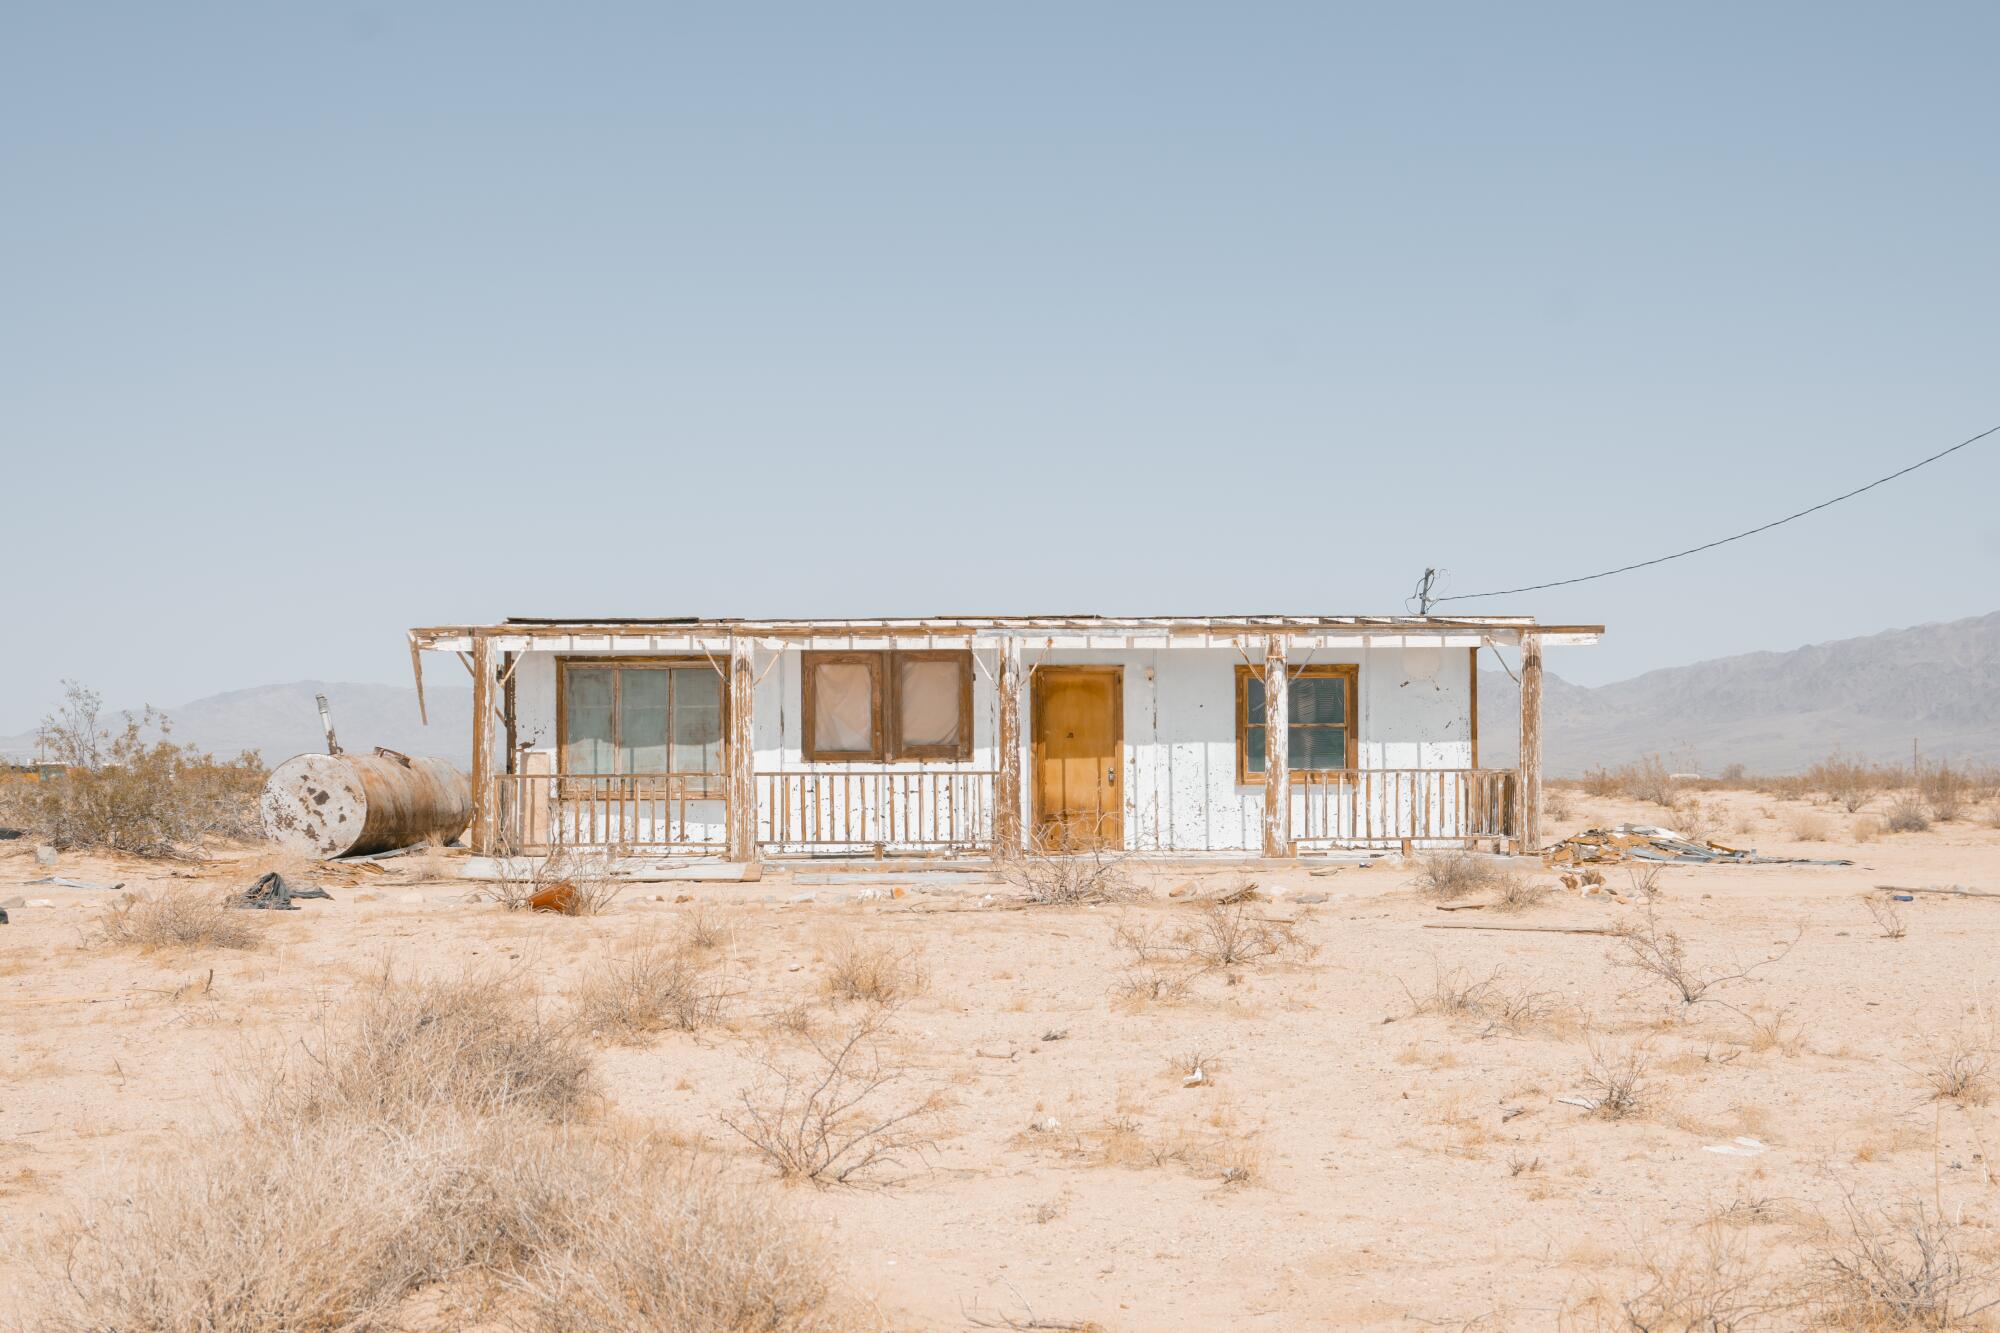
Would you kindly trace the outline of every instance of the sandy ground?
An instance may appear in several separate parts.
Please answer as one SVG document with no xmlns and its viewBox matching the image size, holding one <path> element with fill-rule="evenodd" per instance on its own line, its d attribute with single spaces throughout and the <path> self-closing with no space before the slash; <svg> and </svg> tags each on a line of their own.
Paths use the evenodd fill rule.
<svg viewBox="0 0 2000 1333">
<path fill-rule="evenodd" d="M 1618 942 L 1603 935 L 1426 928 L 1450 925 L 1614 925 L 1636 909 L 1562 892 L 1520 913 L 1442 912 L 1413 889 L 1414 867 L 1134 867 L 1154 893 L 1136 907 L 1017 910 L 992 882 L 803 882 L 778 871 L 758 885 L 644 885 L 599 918 L 553 918 L 469 903 L 441 865 L 407 857 L 377 875 L 328 877 L 335 900 L 266 920 L 254 951 L 142 956 L 91 942 L 105 894 L 28 884 L 44 873 L 18 843 L 0 853 L 0 900 L 48 898 L 0 928 L 0 1230 L 27 1235 L 77 1193 L 113 1191 L 125 1167 L 213 1126 L 219 1080 L 263 1050 L 310 1035 L 386 965 L 405 972 L 503 971 L 552 1012 L 607 954 L 705 908 L 730 928 L 719 957 L 731 994 L 721 1026 L 600 1049 L 615 1113 L 649 1120 L 769 1175 L 719 1117 L 767 1075 L 763 1060 L 804 1055 L 784 1016 L 799 1005 L 836 1033 L 863 1008 L 822 997 L 827 962 L 854 936 L 890 941 L 921 959 L 929 984 L 889 1018 L 883 1049 L 901 1076 L 877 1095 L 884 1110 L 937 1099 L 928 1149 L 896 1184 L 868 1189 L 779 1188 L 831 1233 L 851 1284 L 906 1329 L 1094 1321 L 1107 1328 L 1545 1328 L 1588 1321 L 1645 1284 L 1644 1261 L 1688 1253 L 1704 1220 L 1723 1213 L 1745 1255 L 1777 1272 L 1812 1260 L 1846 1191 L 1865 1203 L 1943 1205 L 1978 1265 L 2000 1250 L 2000 1187 L 1983 1145 L 2000 1144 L 1993 1108 L 1931 1101 L 1924 1085 L 1925 1050 L 1972 1024 L 1990 1045 L 2000 903 L 1919 895 L 1903 907 L 1908 936 L 1885 939 L 1862 902 L 1870 886 L 1963 884 L 2000 892 L 2000 836 L 1985 810 L 1927 833 L 1856 836 L 1857 816 L 1746 792 L 1703 797 L 1715 837 L 1780 855 L 1854 857 L 1853 867 L 1668 868 L 1657 910 L 1699 967 L 1754 963 L 1805 932 L 1784 958 L 1685 1012 L 1660 984 L 1615 963 Z M 1192 901 L 1254 880 L 1266 898 L 1248 911 L 1297 926 L 1315 954 L 1204 972 L 1182 997 L 1136 1001 L 1119 993 L 1137 965 L 1119 927 L 1167 935 L 1199 918 Z M 1513 1032 L 1480 1018 L 1415 1014 L 1404 990 L 1427 993 L 1438 968 L 1542 998 L 1544 1016 Z M 264 862 L 245 854 L 195 867 L 66 855 L 53 873 L 144 890 L 190 881 L 241 885 Z M 1580 1094 L 1591 1046 L 1616 1054 L 1642 1047 L 1649 1067 L 1637 1115 L 1613 1122 L 1557 1099 Z M 1656 807 L 1571 796 L 1557 829 L 1672 818 Z"/>
</svg>

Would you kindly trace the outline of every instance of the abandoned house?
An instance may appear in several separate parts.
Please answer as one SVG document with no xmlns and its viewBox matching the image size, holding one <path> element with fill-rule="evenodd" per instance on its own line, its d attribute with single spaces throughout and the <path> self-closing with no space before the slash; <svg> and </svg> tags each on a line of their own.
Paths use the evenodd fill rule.
<svg viewBox="0 0 2000 1333">
<path fill-rule="evenodd" d="M 820 855 L 995 855 L 1028 846 L 1125 849 L 1136 853 L 1284 857 L 1344 848 L 1538 847 L 1542 645 L 1595 643 L 1602 626 L 1540 626 L 1528 617 L 1173 617 L 1025 616 L 854 621 L 510 619 L 499 624 L 415 629 L 409 636 L 421 703 L 423 651 L 455 652 L 473 675 L 473 841 L 480 850 L 570 847 L 752 859 Z M 1481 647 L 1518 649 L 1521 705 L 1518 768 L 1481 768 L 1477 662 Z"/>
</svg>

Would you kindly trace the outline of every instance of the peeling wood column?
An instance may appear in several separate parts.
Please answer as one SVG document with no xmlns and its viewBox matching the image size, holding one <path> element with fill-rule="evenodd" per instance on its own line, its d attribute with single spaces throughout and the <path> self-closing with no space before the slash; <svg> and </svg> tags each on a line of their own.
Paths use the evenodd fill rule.
<svg viewBox="0 0 2000 1333">
<path fill-rule="evenodd" d="M 1542 847 L 1541 814 L 1542 762 L 1541 726 L 1543 686 L 1543 659 L 1540 635 L 1526 631 L 1521 637 L 1519 787 L 1520 811 L 1518 830 L 1522 853 L 1538 854 Z"/>
<path fill-rule="evenodd" d="M 1264 675 L 1266 756 L 1264 800 L 1263 855 L 1270 858 L 1289 857 L 1292 853 L 1291 811 L 1290 806 L 1287 637 L 1274 633 L 1268 638 Z"/>
<path fill-rule="evenodd" d="M 730 739 L 728 747 L 728 859 L 746 863 L 757 860 L 757 823 L 758 819 L 753 730 L 753 699 L 755 684 L 752 657 L 754 642 L 743 638 L 731 638 L 728 689 Z"/>
<path fill-rule="evenodd" d="M 493 711 L 492 692 L 494 677 L 491 640 L 477 633 L 472 640 L 472 718 L 473 728 L 470 776 L 473 804 L 472 842 L 475 852 L 489 856 L 494 850 L 496 827 L 495 793 L 493 780 Z"/>
<path fill-rule="evenodd" d="M 1021 718 L 1022 696 L 1021 653 L 1019 641 L 1010 637 L 1002 641 L 996 677 L 997 707 L 996 746 L 998 757 L 994 818 L 994 851 L 997 856 L 1018 852 L 1024 849 L 1022 808 L 1023 802 L 1023 773 L 1021 755 Z"/>
</svg>

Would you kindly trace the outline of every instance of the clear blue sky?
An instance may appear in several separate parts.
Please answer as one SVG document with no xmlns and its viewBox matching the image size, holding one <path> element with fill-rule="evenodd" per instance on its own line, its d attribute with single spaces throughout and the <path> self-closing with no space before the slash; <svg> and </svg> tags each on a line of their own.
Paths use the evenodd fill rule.
<svg viewBox="0 0 2000 1333">
<path fill-rule="evenodd" d="M 1730 532 L 1880 473 L 2000 421 L 2000 115 L 1992 75 L 2000 6 L 1974 5 L 670 5 L 14 4 L 0 21 L 0 530 L 7 561 L 0 731 L 27 727 L 74 675 L 125 705 L 295 678 L 406 680 L 405 626 L 522 614 L 1397 611 L 1423 565 L 1443 565 L 1460 592 L 1580 573 Z M 1552 670 L 1588 682 L 1720 654 L 1845 636 L 2000 607 L 2000 437 L 1889 489 L 1754 542 L 1628 578 L 1466 608 L 1610 623 L 1604 646 L 1552 653 Z"/>
</svg>

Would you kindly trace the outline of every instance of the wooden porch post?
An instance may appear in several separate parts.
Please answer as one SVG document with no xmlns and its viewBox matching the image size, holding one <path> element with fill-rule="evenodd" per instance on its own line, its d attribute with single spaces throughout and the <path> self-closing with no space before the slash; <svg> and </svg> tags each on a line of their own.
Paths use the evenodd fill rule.
<svg viewBox="0 0 2000 1333">
<path fill-rule="evenodd" d="M 729 712 L 727 849 L 729 860 L 748 863 L 757 859 L 757 805 L 752 702 L 755 680 L 752 664 L 753 641 L 732 636 L 727 686 Z"/>
<path fill-rule="evenodd" d="M 1279 633 L 1268 637 L 1264 677 L 1266 757 L 1264 801 L 1263 854 L 1268 858 L 1287 858 L 1293 853 L 1290 811 L 1287 638 Z"/>
<path fill-rule="evenodd" d="M 473 849 L 479 854 L 491 855 L 495 840 L 495 792 L 493 788 L 492 736 L 493 722 L 492 690 L 494 679 L 491 640 L 475 632 L 472 645 L 472 717 L 473 729 L 470 778 L 474 814 L 472 828 Z"/>
<path fill-rule="evenodd" d="M 1518 830 L 1522 853 L 1530 855 L 1538 854 L 1542 848 L 1541 815 L 1542 763 L 1541 726 L 1543 684 L 1542 675 L 1542 645 L 1538 633 L 1524 632 L 1521 639 L 1519 789 L 1521 806 Z"/>
<path fill-rule="evenodd" d="M 1022 692 L 1020 643 L 1010 636 L 1002 642 L 996 676 L 997 706 L 996 748 L 998 755 L 994 819 L 994 856 L 1004 856 L 1024 850 L 1022 807 L 1022 766 L 1020 753 Z"/>
</svg>

